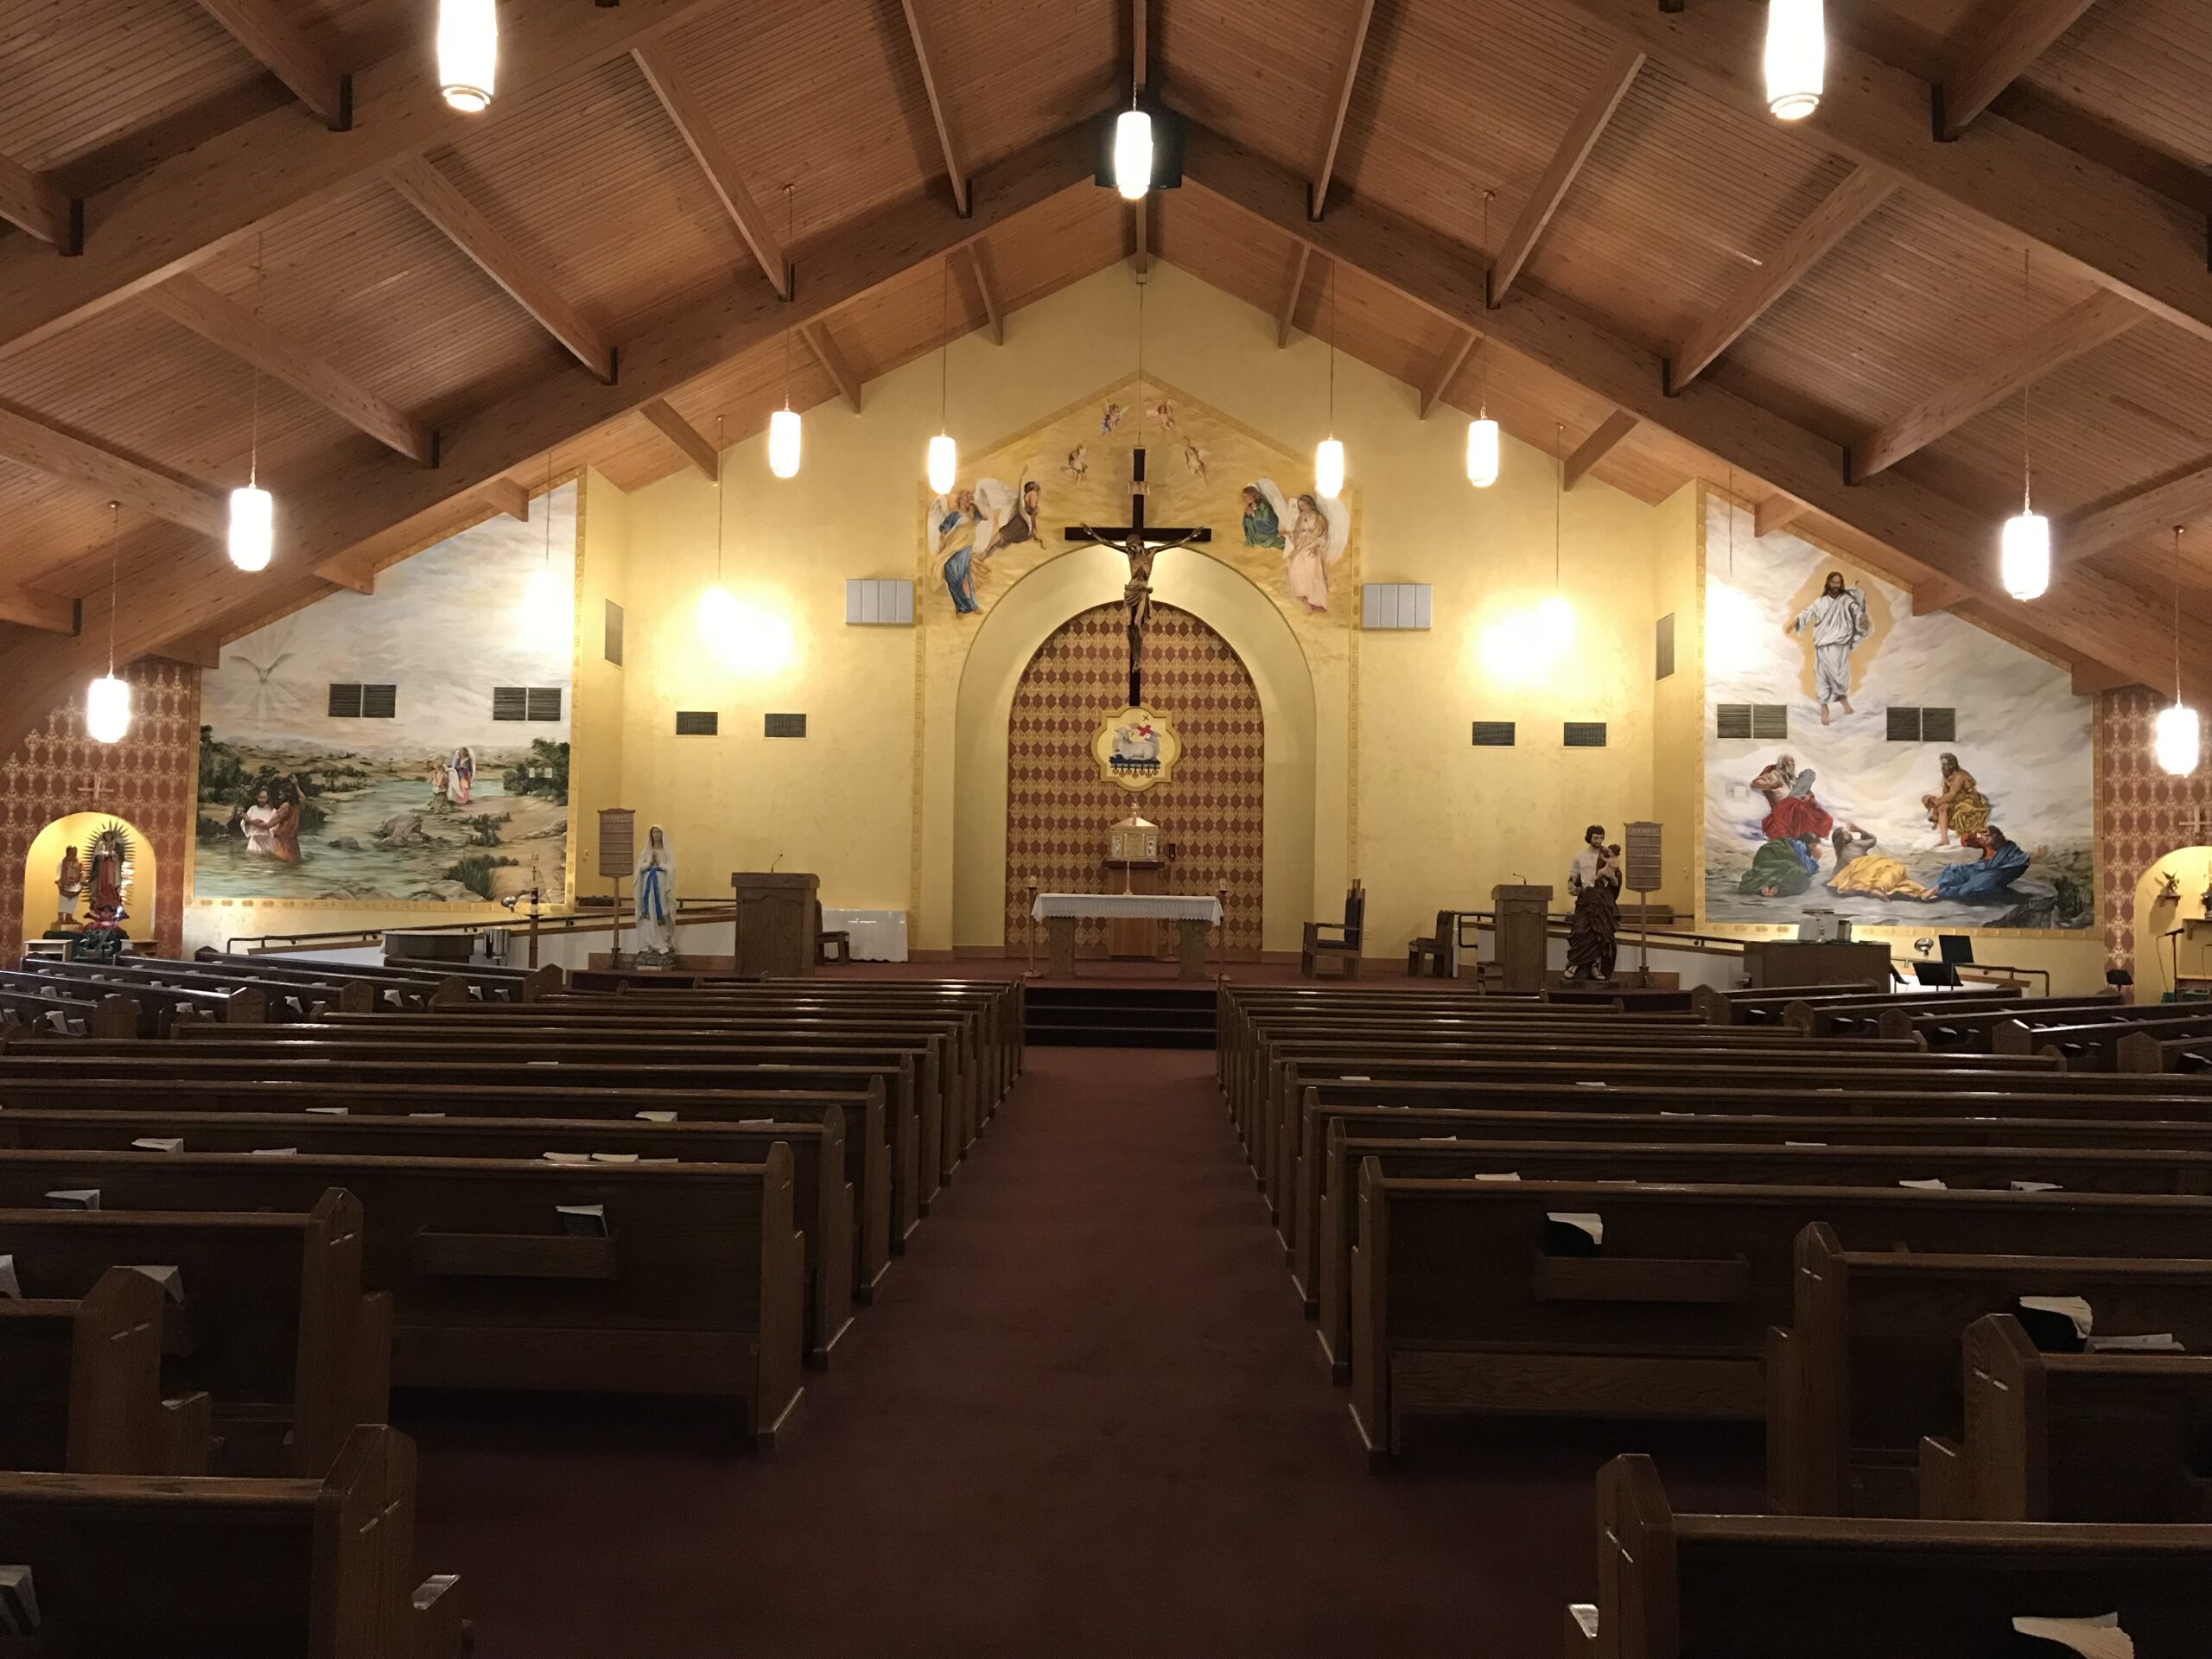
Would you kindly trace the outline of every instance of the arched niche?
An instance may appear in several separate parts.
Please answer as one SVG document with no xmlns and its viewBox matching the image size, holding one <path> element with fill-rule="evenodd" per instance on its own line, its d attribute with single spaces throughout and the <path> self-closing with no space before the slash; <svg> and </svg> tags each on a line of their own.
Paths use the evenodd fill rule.
<svg viewBox="0 0 2212 1659">
<path fill-rule="evenodd" d="M 1003 946 L 1007 758 L 1005 738 L 1015 689 L 1036 650 L 1062 625 L 1085 609 L 1119 601 L 1129 569 L 1121 554 L 1094 546 L 1072 550 L 1030 570 L 992 606 L 978 626 L 963 662 L 955 721 L 953 900 L 955 948 L 982 949 Z M 1263 850 L 1262 947 L 1268 951 L 1294 951 L 1313 899 L 1316 818 L 1322 807 L 1316 787 L 1317 722 L 1313 679 L 1300 645 L 1274 604 L 1231 567 L 1194 550 L 1170 548 L 1158 555 L 1152 583 L 1156 599 L 1197 615 L 1236 652 L 1251 677 L 1265 722 L 1265 843 Z"/>
<path fill-rule="evenodd" d="M 121 931 L 135 943 L 156 938 L 156 907 L 158 878 L 157 861 L 151 838 L 137 824 L 112 812 L 84 810 L 50 821 L 33 839 L 24 862 L 21 939 L 36 940 L 58 920 L 60 901 L 55 880 L 67 849 L 75 848 L 80 854 L 97 831 L 110 823 L 120 823 L 130 838 L 132 852 L 124 896 L 125 912 Z M 80 923 L 86 916 L 85 897 L 79 895 L 73 912 Z"/>
<path fill-rule="evenodd" d="M 2171 990 L 2177 952 L 2181 973 L 2190 976 L 2212 974 L 2212 920 L 2207 919 L 2204 895 L 2212 884 L 2212 847 L 2197 846 L 2170 851 L 2151 866 L 2136 883 L 2133 918 L 2133 971 L 2136 979 L 2135 997 L 2139 1003 L 2158 1002 Z M 2175 898 L 2162 898 L 2171 873 L 2179 891 Z M 2182 933 L 2171 939 L 2166 935 L 2177 927 Z"/>
</svg>

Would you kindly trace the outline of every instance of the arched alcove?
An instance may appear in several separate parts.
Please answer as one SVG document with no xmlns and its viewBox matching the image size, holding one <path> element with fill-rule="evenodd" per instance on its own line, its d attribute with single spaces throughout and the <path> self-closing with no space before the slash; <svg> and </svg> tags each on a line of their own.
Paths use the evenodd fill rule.
<svg viewBox="0 0 2212 1659">
<path fill-rule="evenodd" d="M 124 893 L 125 912 L 121 931 L 134 942 L 151 941 L 156 938 L 156 902 L 158 887 L 158 864 L 151 837 L 136 824 L 111 812 L 83 811 L 67 815 L 48 823 L 32 840 L 22 869 L 22 940 L 35 940 L 56 923 L 61 910 L 56 879 L 66 853 L 73 848 L 81 858 L 86 844 L 107 824 L 120 824 L 130 838 L 131 850 Z M 73 902 L 73 913 L 81 924 L 86 916 L 86 899 L 81 893 Z"/>
</svg>

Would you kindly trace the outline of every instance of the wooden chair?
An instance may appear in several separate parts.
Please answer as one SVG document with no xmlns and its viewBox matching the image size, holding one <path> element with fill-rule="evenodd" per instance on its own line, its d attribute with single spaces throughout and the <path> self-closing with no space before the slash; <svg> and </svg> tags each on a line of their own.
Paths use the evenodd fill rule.
<svg viewBox="0 0 2212 1659">
<path fill-rule="evenodd" d="M 1442 978 L 1452 977 L 1451 961 L 1458 913 L 1450 910 L 1440 910 L 1436 914 L 1435 931 L 1432 937 L 1416 937 L 1408 943 L 1406 972 L 1409 977 L 1419 977 L 1426 971 L 1428 976 Z"/>
<path fill-rule="evenodd" d="M 1357 977 L 1363 928 L 1364 894 L 1363 887 L 1357 882 L 1347 891 L 1343 923 L 1312 922 L 1305 923 L 1300 957 L 1300 970 L 1302 977 L 1318 977 L 1318 962 L 1325 957 L 1334 956 L 1343 962 L 1342 977 Z M 1342 936 L 1333 940 L 1321 937 L 1332 931 Z"/>
<path fill-rule="evenodd" d="M 849 931 L 831 931 L 823 929 L 823 908 L 818 900 L 813 906 L 815 937 L 815 960 L 817 964 L 827 964 L 832 962 L 849 965 L 852 960 Z"/>
</svg>

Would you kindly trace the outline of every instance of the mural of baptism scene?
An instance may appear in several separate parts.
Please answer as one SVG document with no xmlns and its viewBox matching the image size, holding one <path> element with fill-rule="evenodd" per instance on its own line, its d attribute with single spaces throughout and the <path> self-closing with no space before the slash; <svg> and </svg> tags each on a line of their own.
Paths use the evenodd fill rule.
<svg viewBox="0 0 2212 1659">
<path fill-rule="evenodd" d="M 1814 906 L 1864 925 L 1960 929 L 2087 929 L 2093 918 L 2093 700 L 2073 696 L 2067 671 L 1945 613 L 1915 616 L 1909 592 L 1783 531 L 1757 538 L 1751 512 L 1714 493 L 1706 501 L 1705 918 L 1713 923 L 1796 924 Z"/>
<path fill-rule="evenodd" d="M 550 902 L 565 893 L 569 817 L 568 790 L 577 489 L 573 482 L 534 499 L 531 523 L 493 518 L 382 572 L 373 595 L 341 592 L 228 645 L 203 683 L 194 896 L 309 901 L 484 903 L 539 884 Z"/>
</svg>

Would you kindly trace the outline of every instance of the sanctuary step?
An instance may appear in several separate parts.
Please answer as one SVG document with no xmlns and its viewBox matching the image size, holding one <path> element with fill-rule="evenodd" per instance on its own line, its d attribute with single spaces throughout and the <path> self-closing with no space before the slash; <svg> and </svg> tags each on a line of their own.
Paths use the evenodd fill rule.
<svg viewBox="0 0 2212 1659">
<path fill-rule="evenodd" d="M 1211 988 L 1101 984 L 1096 986 L 1032 985 L 1026 993 L 1026 1041 L 1044 1046 L 1210 1049 L 1215 1045 L 1215 994 Z"/>
</svg>

